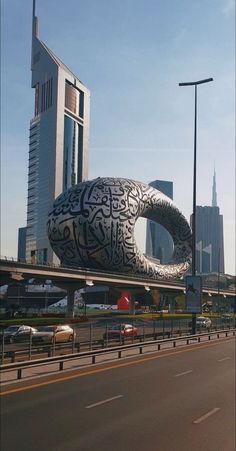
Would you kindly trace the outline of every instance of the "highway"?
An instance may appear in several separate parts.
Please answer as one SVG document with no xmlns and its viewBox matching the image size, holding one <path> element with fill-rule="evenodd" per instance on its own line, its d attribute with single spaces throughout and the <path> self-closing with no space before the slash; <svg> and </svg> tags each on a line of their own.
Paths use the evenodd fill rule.
<svg viewBox="0 0 236 451">
<path fill-rule="evenodd" d="M 71 377 L 67 374 L 58 379 L 30 381 L 3 388 L 1 396 L 1 428 L 2 436 L 1 449 L 5 451 L 107 451 L 142 451 L 235 451 L 235 339 L 228 338 L 212 342 L 155 353 L 95 366 L 77 371 Z"/>
</svg>

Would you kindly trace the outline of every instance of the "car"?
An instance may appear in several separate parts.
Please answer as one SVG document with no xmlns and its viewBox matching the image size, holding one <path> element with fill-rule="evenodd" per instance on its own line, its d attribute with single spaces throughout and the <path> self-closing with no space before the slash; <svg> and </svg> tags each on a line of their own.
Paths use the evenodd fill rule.
<svg viewBox="0 0 236 451">
<path fill-rule="evenodd" d="M 212 324 L 212 322 L 210 318 L 202 316 L 200 316 L 196 318 L 196 325 L 197 329 L 210 329 Z"/>
<path fill-rule="evenodd" d="M 32 343 L 36 344 L 43 343 L 52 343 L 55 339 L 55 343 L 72 342 L 75 335 L 74 330 L 68 325 L 53 325 L 51 326 L 43 326 L 33 335 L 32 339 Z"/>
<path fill-rule="evenodd" d="M 7 343 L 11 343 L 23 341 L 29 341 L 31 335 L 33 338 L 33 336 L 37 331 L 37 329 L 27 325 L 12 325 L 3 330 L 1 333 L 1 342 L 3 338 L 3 333 L 4 335 L 4 342 Z"/>
<path fill-rule="evenodd" d="M 103 338 L 106 339 L 120 339 L 124 340 L 124 339 L 129 337 L 133 338 L 137 337 L 138 333 L 138 332 L 137 328 L 132 325 L 128 324 L 118 324 L 120 325 L 115 325 L 110 328 L 104 333 Z"/>
<path fill-rule="evenodd" d="M 230 323 L 233 319 L 232 315 L 230 314 L 223 314 L 221 317 L 221 321 L 225 323 Z"/>
</svg>

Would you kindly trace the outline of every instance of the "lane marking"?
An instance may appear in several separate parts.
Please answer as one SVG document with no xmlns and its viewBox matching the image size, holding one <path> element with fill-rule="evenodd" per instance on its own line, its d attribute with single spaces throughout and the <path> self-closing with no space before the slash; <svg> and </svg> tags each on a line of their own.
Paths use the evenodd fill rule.
<svg viewBox="0 0 236 451">
<path fill-rule="evenodd" d="M 219 359 L 218 362 L 222 362 L 230 359 L 230 357 L 224 357 L 226 358 Z"/>
<path fill-rule="evenodd" d="M 175 377 L 179 377 L 193 372 L 193 370 L 190 370 L 180 373 L 177 374 L 173 376 Z"/>
<path fill-rule="evenodd" d="M 89 409 L 94 407 L 99 406 L 101 405 L 112 401 L 123 397 L 123 395 L 119 395 L 112 397 L 96 403 L 86 406 L 86 409 Z"/>
<path fill-rule="evenodd" d="M 166 357 L 173 356 L 184 353 L 204 349 L 202 348 L 207 348 L 231 341 L 231 336 L 219 342 L 197 346 L 195 345 L 192 347 L 172 352 L 165 353 L 158 355 L 152 356 L 118 364 L 114 364 L 109 366 L 103 367 L 98 368 L 70 375 L 47 381 L 41 382 L 37 384 L 27 385 L 27 386 L 15 388 L 3 391 L 0 392 L 0 397 L 3 396 L 14 393 L 24 391 L 49 385 L 66 381 L 81 377 L 95 374 L 111 370 L 118 368 L 126 367 L 131 365 L 140 364 L 147 361 L 150 361 Z M 81 372 L 81 368 L 77 370 Z M 24 381 L 27 382 L 27 380 Z"/>
<path fill-rule="evenodd" d="M 208 412 L 204 415 L 197 419 L 193 421 L 194 424 L 198 424 L 205 420 L 206 419 L 220 410 L 220 408 L 216 408 L 212 409 L 212 410 Z"/>
</svg>

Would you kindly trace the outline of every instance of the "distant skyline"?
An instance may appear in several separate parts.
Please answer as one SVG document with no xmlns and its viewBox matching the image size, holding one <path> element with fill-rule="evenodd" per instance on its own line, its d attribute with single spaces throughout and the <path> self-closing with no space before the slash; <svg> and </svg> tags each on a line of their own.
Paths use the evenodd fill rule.
<svg viewBox="0 0 236 451">
<path fill-rule="evenodd" d="M 156 179 L 173 181 L 175 203 L 189 221 L 192 210 L 193 136 L 194 90 L 190 87 L 183 89 L 177 85 L 181 82 L 213 77 L 213 84 L 199 86 L 198 93 L 197 201 L 197 205 L 211 205 L 212 177 L 216 168 L 217 202 L 224 219 L 225 272 L 235 274 L 235 45 L 235 3 L 231 0 L 192 0 L 157 2 L 153 0 L 122 0 L 92 0 L 85 2 L 78 0 L 68 0 L 66 4 L 61 0 L 36 0 L 40 37 L 47 45 L 91 91 L 91 117 L 89 156 L 89 179 L 101 176 L 116 176 L 129 178 L 147 183 Z M 28 124 L 33 112 L 34 98 L 30 85 L 31 31 L 32 0 L 24 0 L 24 6 L 18 0 L 2 0 L 2 135 L 2 168 L 1 255 L 16 256 L 18 229 L 26 224 L 26 206 L 28 154 Z M 145 250 L 145 224 L 142 220 L 137 227 L 137 239 L 141 248 Z"/>
</svg>

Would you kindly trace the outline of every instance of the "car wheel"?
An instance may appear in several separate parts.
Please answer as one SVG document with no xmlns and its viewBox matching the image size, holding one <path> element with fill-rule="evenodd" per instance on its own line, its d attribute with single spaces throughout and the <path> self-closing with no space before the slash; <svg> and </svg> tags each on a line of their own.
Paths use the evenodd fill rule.
<svg viewBox="0 0 236 451">
<path fill-rule="evenodd" d="M 12 344 L 14 343 L 14 341 L 13 337 L 10 337 L 9 339 L 9 343 Z"/>
<path fill-rule="evenodd" d="M 73 338 L 73 337 L 72 333 L 69 337 L 69 340 L 67 341 L 72 342 Z"/>
</svg>

